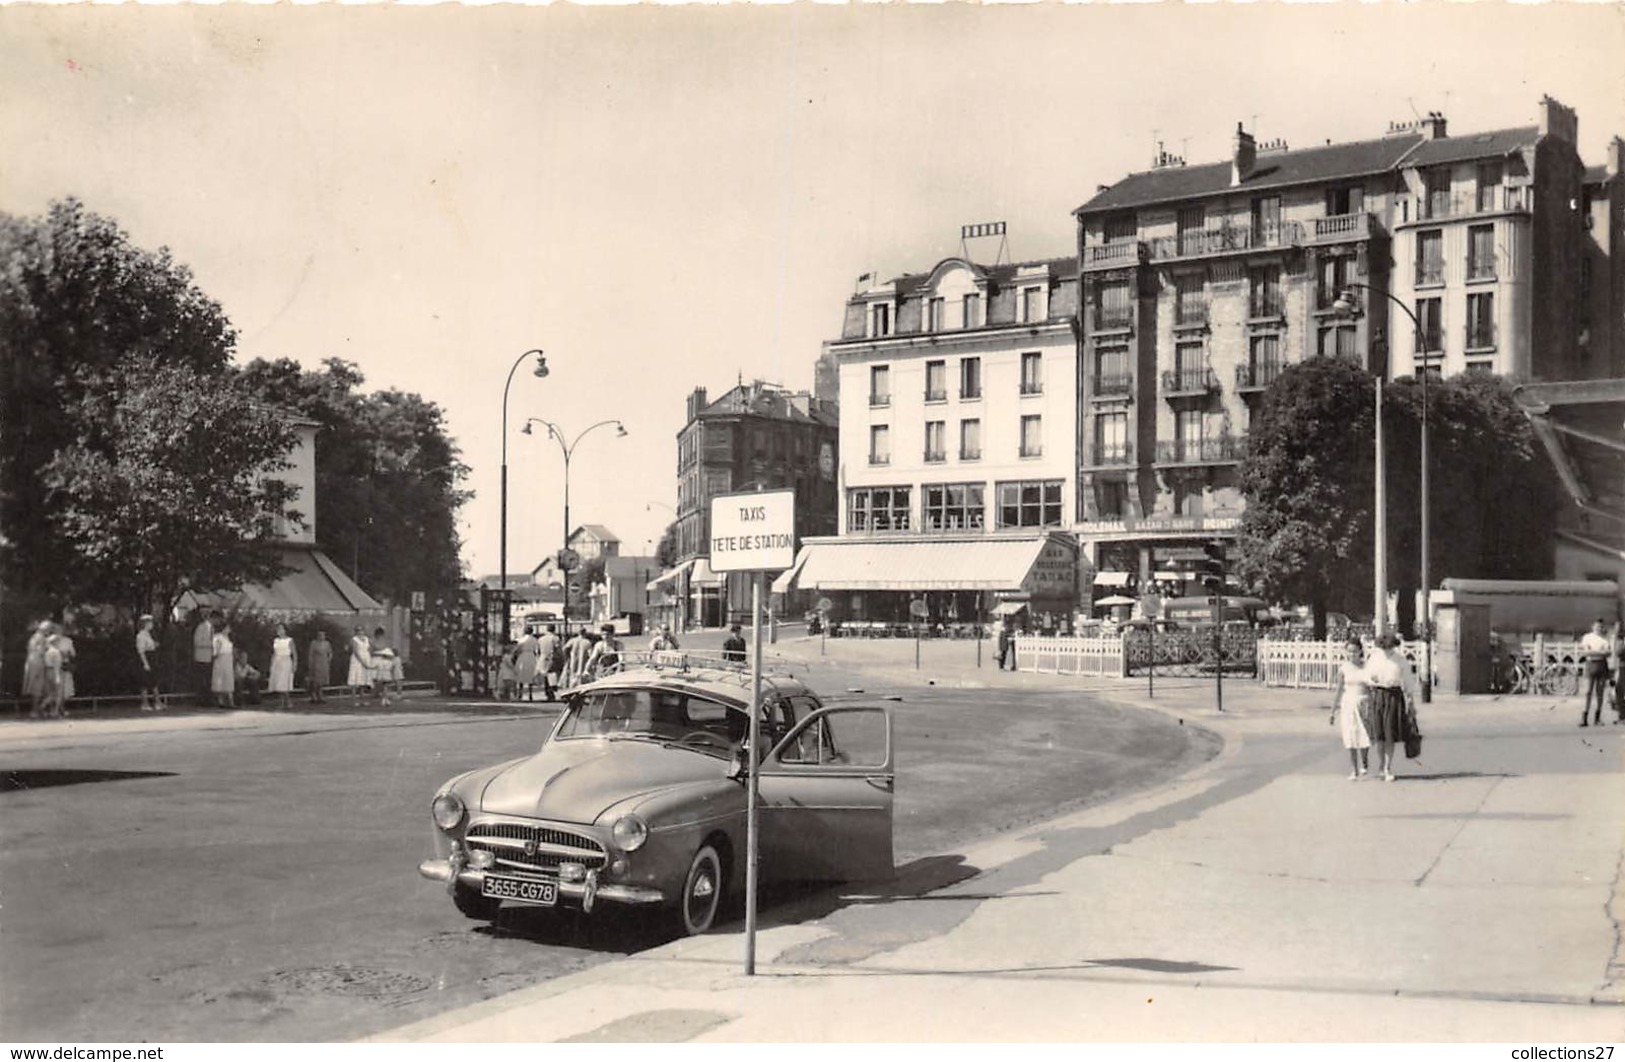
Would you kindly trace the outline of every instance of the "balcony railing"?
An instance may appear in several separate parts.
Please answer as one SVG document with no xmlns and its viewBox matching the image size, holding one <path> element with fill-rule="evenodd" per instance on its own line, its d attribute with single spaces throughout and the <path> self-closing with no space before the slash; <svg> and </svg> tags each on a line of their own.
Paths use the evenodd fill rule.
<svg viewBox="0 0 1625 1062">
<path fill-rule="evenodd" d="M 1154 261 L 1167 261 L 1223 255 L 1296 246 L 1301 246 L 1303 239 L 1302 226 L 1296 222 L 1282 222 L 1278 224 L 1254 227 L 1230 226 L 1155 238 L 1149 242 L 1149 257 Z"/>
<path fill-rule="evenodd" d="M 891 397 L 889 393 L 886 394 L 871 394 L 869 397 L 869 404 L 871 408 L 889 407 L 891 403 Z"/>
<path fill-rule="evenodd" d="M 1355 241 L 1369 239 L 1371 234 L 1371 214 L 1364 212 L 1323 217 L 1312 220 L 1310 238 L 1312 243 L 1324 243 Z"/>
<path fill-rule="evenodd" d="M 1209 367 L 1202 368 L 1165 370 L 1162 375 L 1162 392 L 1166 397 L 1204 395 L 1218 389 L 1218 380 L 1216 375 Z"/>
<path fill-rule="evenodd" d="M 1483 323 L 1478 325 L 1469 324 L 1465 331 L 1465 346 L 1467 351 L 1490 350 L 1496 348 L 1496 331 L 1493 323 Z"/>
<path fill-rule="evenodd" d="M 1255 320 L 1259 319 L 1278 318 L 1284 316 L 1284 298 L 1278 290 L 1269 294 L 1253 295 L 1249 297 L 1248 310 L 1249 318 Z"/>
<path fill-rule="evenodd" d="M 1158 442 L 1156 453 L 1157 464 L 1227 463 L 1240 460 L 1247 453 L 1246 436 L 1221 435 L 1196 439 L 1167 440 Z"/>
<path fill-rule="evenodd" d="M 1084 250 L 1084 270 L 1099 269 L 1120 268 L 1139 264 L 1144 259 L 1145 245 L 1135 240 L 1120 240 L 1101 245 L 1086 246 Z"/>
<path fill-rule="evenodd" d="M 871 453 L 869 456 L 869 464 L 872 466 L 888 466 L 891 462 L 890 453 Z"/>
<path fill-rule="evenodd" d="M 1240 364 L 1236 366 L 1235 378 L 1237 391 L 1260 391 L 1268 388 L 1284 371 L 1284 363 L 1277 359 L 1266 359 L 1253 364 Z"/>
<path fill-rule="evenodd" d="M 961 448 L 959 451 L 959 459 L 963 461 L 968 461 L 979 460 L 981 457 L 981 451 L 978 446 L 977 448 Z"/>
<path fill-rule="evenodd" d="M 1476 258 L 1470 255 L 1467 270 L 1467 277 L 1468 281 L 1485 280 L 1494 280 L 1498 276 L 1496 257 L 1491 254 Z"/>
<path fill-rule="evenodd" d="M 924 396 L 926 402 L 943 402 L 947 401 L 947 392 L 945 388 L 943 389 L 927 389 Z"/>
<path fill-rule="evenodd" d="M 1099 467 L 1121 466 L 1133 463 L 1133 446 L 1131 442 L 1106 442 L 1096 441 L 1090 445 L 1087 451 L 1086 460 L 1089 465 Z"/>
<path fill-rule="evenodd" d="M 1466 218 L 1478 215 L 1498 213 L 1528 213 L 1531 209 L 1530 189 L 1526 186 L 1504 186 L 1481 195 L 1473 192 L 1441 193 L 1408 197 L 1409 219 L 1411 223 Z"/>
<path fill-rule="evenodd" d="M 1445 269 L 1443 261 L 1435 262 L 1430 261 L 1417 264 L 1415 285 L 1436 285 L 1445 283 Z"/>
<path fill-rule="evenodd" d="M 1206 301 L 1179 304 L 1176 308 L 1175 321 L 1175 327 L 1198 327 L 1207 326 L 1209 319 L 1209 307 Z"/>
<path fill-rule="evenodd" d="M 1093 376 L 1091 380 L 1091 394 L 1096 398 L 1115 398 L 1131 395 L 1133 387 L 1133 373 L 1105 373 Z"/>
<path fill-rule="evenodd" d="M 926 463 L 941 463 L 946 461 L 946 451 L 943 449 L 931 449 L 927 448 L 924 452 L 923 458 Z"/>
<path fill-rule="evenodd" d="M 1124 329 L 1132 327 L 1132 309 L 1125 307 L 1098 307 L 1095 316 L 1094 328 L 1098 330 L 1111 329 Z"/>
<path fill-rule="evenodd" d="M 1314 306 L 1315 311 L 1322 313 L 1336 312 L 1339 299 L 1345 300 L 1351 315 L 1357 315 L 1364 309 L 1365 294 L 1361 289 L 1353 288 L 1344 290 L 1335 285 L 1320 284 L 1316 287 Z"/>
</svg>

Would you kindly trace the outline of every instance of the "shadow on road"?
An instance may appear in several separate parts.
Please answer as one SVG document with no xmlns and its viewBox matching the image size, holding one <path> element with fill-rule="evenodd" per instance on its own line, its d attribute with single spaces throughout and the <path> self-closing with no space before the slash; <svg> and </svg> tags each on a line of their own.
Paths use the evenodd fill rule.
<svg viewBox="0 0 1625 1062">
<path fill-rule="evenodd" d="M 61 768 L 48 769 L 20 769 L 0 771 L 0 793 L 30 790 L 62 786 L 158 777 L 172 777 L 175 772 L 153 771 L 129 771 Z"/>
</svg>

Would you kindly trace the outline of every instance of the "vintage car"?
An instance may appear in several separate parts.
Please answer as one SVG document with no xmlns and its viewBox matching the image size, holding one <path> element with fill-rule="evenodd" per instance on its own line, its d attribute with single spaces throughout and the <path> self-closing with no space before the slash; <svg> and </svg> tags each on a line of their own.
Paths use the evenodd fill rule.
<svg viewBox="0 0 1625 1062">
<path fill-rule="evenodd" d="M 696 665 L 679 655 L 675 663 L 639 665 L 574 690 L 539 752 L 451 778 L 431 801 L 436 857 L 419 865 L 422 876 L 446 883 L 456 908 L 471 919 L 494 920 L 503 903 L 547 907 L 569 903 L 591 913 L 599 903 L 661 906 L 678 932 L 697 935 L 710 928 L 725 898 L 743 896 L 747 847 L 748 733 L 752 677 L 743 669 Z M 791 677 L 763 675 L 757 766 L 759 881 L 863 881 L 889 878 L 894 873 L 892 845 L 894 771 L 891 715 L 885 706 L 823 703 L 811 689 Z"/>
</svg>

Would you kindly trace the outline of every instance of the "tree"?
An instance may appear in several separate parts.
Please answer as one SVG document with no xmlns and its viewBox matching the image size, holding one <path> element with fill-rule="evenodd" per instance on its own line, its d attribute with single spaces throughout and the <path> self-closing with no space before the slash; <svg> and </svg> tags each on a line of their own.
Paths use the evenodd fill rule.
<svg viewBox="0 0 1625 1062">
<path fill-rule="evenodd" d="M 1315 359 L 1287 370 L 1265 395 L 1251 431 L 1249 454 L 1240 471 L 1247 504 L 1238 535 L 1238 570 L 1272 599 L 1310 604 L 1320 633 L 1328 610 L 1369 616 L 1373 603 L 1374 379 L 1354 365 L 1335 359 Z M 1472 374 L 1428 383 L 1430 580 L 1435 588 L 1445 578 L 1539 578 L 1550 573 L 1555 488 L 1534 437 L 1505 380 Z M 1409 626 L 1420 581 L 1420 450 L 1422 389 L 1418 380 L 1407 378 L 1384 387 L 1387 559 L 1387 588 L 1399 595 L 1401 626 Z"/>
<path fill-rule="evenodd" d="M 678 557 L 678 522 L 672 521 L 665 529 L 656 547 L 656 558 L 662 569 L 669 569 L 675 565 Z"/>
<path fill-rule="evenodd" d="M 204 374 L 145 355 L 96 376 L 64 412 L 75 439 L 56 453 L 42 471 L 42 482 L 52 493 L 52 526 L 74 556 L 72 589 L 80 599 L 108 602 L 166 617 L 186 589 L 202 592 L 234 589 L 248 582 L 269 583 L 284 573 L 276 546 L 279 518 L 298 520 L 301 514 L 286 510 L 293 488 L 274 473 L 289 467 L 285 456 L 296 442 L 292 427 L 275 411 L 263 406 L 235 373 Z"/>
<path fill-rule="evenodd" d="M 44 218 L 20 218 L 0 213 L 0 584 L 7 588 L 8 606 L 53 609 L 68 603 L 69 587 L 76 582 L 73 550 L 56 535 L 59 498 L 41 489 L 41 470 L 74 438 L 66 413 L 109 368 L 139 358 L 209 374 L 227 366 L 236 336 L 219 305 L 197 288 L 188 268 L 175 262 L 166 247 L 154 252 L 134 246 L 117 224 L 70 199 L 52 204 Z"/>
<path fill-rule="evenodd" d="M 1321 358 L 1289 367 L 1265 394 L 1250 431 L 1248 456 L 1241 465 L 1241 483 L 1247 502 L 1238 532 L 1237 573 L 1273 600 L 1308 603 L 1313 611 L 1317 632 L 1323 632 L 1328 611 L 1361 612 L 1370 608 L 1372 579 L 1373 433 L 1375 403 L 1372 377 L 1345 360 Z"/>
<path fill-rule="evenodd" d="M 455 444 L 446 433 L 441 408 L 415 394 L 393 390 L 362 394 L 364 378 L 353 363 L 330 357 L 320 370 L 307 370 L 291 359 L 255 360 L 244 371 L 251 387 L 268 403 L 303 415 L 321 424 L 317 447 L 315 524 L 317 545 L 345 566 L 362 587 L 380 598 L 403 602 L 415 589 L 431 593 L 456 586 L 461 578 L 460 544 L 456 529 L 456 510 L 473 494 L 455 485 L 468 471 Z"/>
</svg>

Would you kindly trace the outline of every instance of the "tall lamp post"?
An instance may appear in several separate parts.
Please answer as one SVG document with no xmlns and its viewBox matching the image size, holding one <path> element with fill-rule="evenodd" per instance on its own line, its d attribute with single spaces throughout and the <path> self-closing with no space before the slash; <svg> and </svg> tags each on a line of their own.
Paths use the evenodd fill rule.
<svg viewBox="0 0 1625 1062">
<path fill-rule="evenodd" d="M 508 372 L 503 392 L 501 437 L 500 520 L 499 583 L 503 598 L 502 645 L 506 646 L 510 633 L 510 610 L 507 598 L 507 542 L 508 538 L 507 501 L 508 497 L 507 416 L 509 392 L 514 375 L 521 363 L 533 355 L 537 358 L 533 373 L 538 378 L 545 378 L 549 372 L 543 351 L 537 348 L 526 351 L 517 358 Z"/>
<path fill-rule="evenodd" d="M 1420 445 L 1420 535 L 1421 631 L 1423 642 L 1421 677 L 1422 700 L 1430 703 L 1432 684 L 1431 659 L 1432 632 L 1430 603 L 1429 436 L 1429 414 L 1428 387 L 1431 370 L 1428 364 L 1423 328 L 1415 312 L 1401 300 L 1386 291 L 1363 284 L 1347 282 L 1345 288 L 1366 291 L 1384 297 L 1403 312 L 1413 325 L 1414 355 L 1422 383 L 1422 403 Z M 1378 526 L 1381 530 L 1385 521 L 1383 490 L 1381 414 L 1382 373 L 1377 380 Z M 1340 316 L 1351 316 L 1358 303 L 1351 291 L 1343 291 L 1333 305 Z M 1379 601 L 1379 631 L 1382 626 L 1383 602 Z M 1382 579 L 1382 557 L 1379 553 L 1379 587 Z"/>
<path fill-rule="evenodd" d="M 569 628 L 569 613 L 570 595 L 569 566 L 562 562 L 566 554 L 570 532 L 569 519 L 569 482 L 570 462 L 577 446 L 586 435 L 598 428 L 613 425 L 617 430 L 617 438 L 626 437 L 628 433 L 621 422 L 615 419 L 602 420 L 587 427 L 567 443 L 564 432 L 558 425 L 541 418 L 527 418 L 521 432 L 532 435 L 532 424 L 540 424 L 546 427 L 549 436 L 559 444 L 564 463 L 563 510 L 563 537 L 561 545 L 561 568 L 564 572 L 564 593 L 563 612 L 566 633 Z"/>
</svg>

